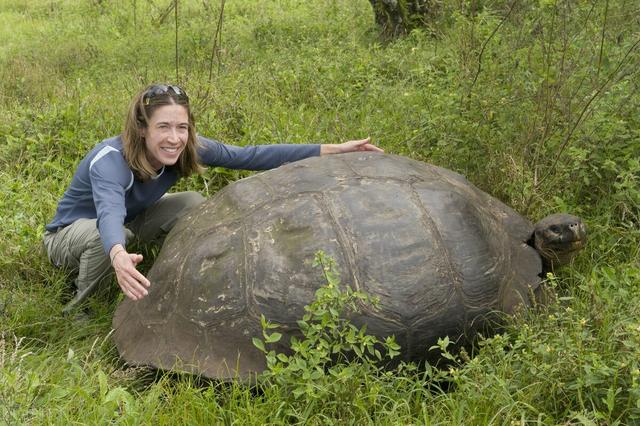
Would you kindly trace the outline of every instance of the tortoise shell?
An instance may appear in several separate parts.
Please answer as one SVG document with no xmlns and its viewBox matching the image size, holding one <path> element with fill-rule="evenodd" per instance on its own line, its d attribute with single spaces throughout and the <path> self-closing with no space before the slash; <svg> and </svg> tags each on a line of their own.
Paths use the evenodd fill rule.
<svg viewBox="0 0 640 426">
<path fill-rule="evenodd" d="M 290 336 L 299 334 L 297 323 L 319 287 L 325 284 L 322 272 L 312 266 L 316 251 L 322 250 L 336 261 L 343 283 L 380 300 L 376 309 L 367 306 L 352 319 L 357 326 L 366 324 L 368 333 L 382 338 L 394 334 L 404 360 L 423 360 L 440 336 L 461 337 L 469 328 L 481 325 L 487 314 L 497 311 L 511 313 L 518 304 L 529 304 L 530 289 L 539 286 L 542 264 L 538 252 L 526 243 L 533 233 L 533 225 L 509 207 L 469 183 L 463 176 L 442 168 L 396 155 L 372 153 L 354 153 L 310 158 L 245 178 L 226 187 L 178 222 L 170 232 L 148 276 L 152 284 L 148 296 L 139 301 L 123 300 L 114 315 L 114 340 L 123 359 L 131 364 L 187 371 L 214 378 L 246 377 L 265 369 L 265 355 L 252 345 L 252 337 L 261 337 L 260 315 L 283 326 L 279 350 L 285 350 Z"/>
</svg>

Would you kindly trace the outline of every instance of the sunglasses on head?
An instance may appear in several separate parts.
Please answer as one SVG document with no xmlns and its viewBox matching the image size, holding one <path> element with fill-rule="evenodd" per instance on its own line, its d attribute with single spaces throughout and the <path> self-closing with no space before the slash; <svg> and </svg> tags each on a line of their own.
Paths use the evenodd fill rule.
<svg viewBox="0 0 640 426">
<path fill-rule="evenodd" d="M 149 105 L 151 99 L 155 97 L 168 94 L 171 89 L 174 94 L 187 100 L 189 100 L 188 96 L 184 90 L 178 86 L 174 85 L 168 85 L 160 84 L 158 85 L 154 85 L 147 90 L 143 96 L 143 102 L 145 105 Z"/>
</svg>

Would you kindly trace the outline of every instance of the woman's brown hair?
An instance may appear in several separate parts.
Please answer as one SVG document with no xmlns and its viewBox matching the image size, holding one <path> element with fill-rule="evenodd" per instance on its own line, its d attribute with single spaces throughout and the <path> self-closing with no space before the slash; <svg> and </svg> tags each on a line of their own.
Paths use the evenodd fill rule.
<svg viewBox="0 0 640 426">
<path fill-rule="evenodd" d="M 174 167 L 182 178 L 202 171 L 202 167 L 199 163 L 197 154 L 198 142 L 196 135 L 195 122 L 190 107 L 188 98 L 184 90 L 176 86 L 155 84 L 148 86 L 137 94 L 131 102 L 125 122 L 122 138 L 125 158 L 129 166 L 137 178 L 143 181 L 153 178 L 157 173 L 151 165 L 146 155 L 146 145 L 142 132 L 148 125 L 150 119 L 155 111 L 162 106 L 175 104 L 184 106 L 188 114 L 188 136 L 186 145 Z"/>
</svg>

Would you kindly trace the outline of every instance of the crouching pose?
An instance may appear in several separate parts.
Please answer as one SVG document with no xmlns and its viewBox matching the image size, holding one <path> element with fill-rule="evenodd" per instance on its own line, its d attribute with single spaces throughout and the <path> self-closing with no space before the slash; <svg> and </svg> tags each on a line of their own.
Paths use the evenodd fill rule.
<svg viewBox="0 0 640 426">
<path fill-rule="evenodd" d="M 127 297 L 137 300 L 147 295 L 147 288 L 152 284 L 135 268 L 142 260 L 141 254 L 127 252 L 127 243 L 135 240 L 146 243 L 161 240 L 181 216 L 205 200 L 198 192 L 166 193 L 179 179 L 201 171 L 203 166 L 218 166 L 235 169 L 265 170 L 312 156 L 359 151 L 383 151 L 366 139 L 326 145 L 265 145 L 241 147 L 227 145 L 197 135 L 188 96 L 182 88 L 172 85 L 151 85 L 138 93 L 132 100 L 122 134 L 103 141 L 94 147 L 79 164 L 70 184 L 59 203 L 54 218 L 45 228 L 44 243 L 49 259 L 54 265 L 74 271 L 77 293 L 64 309 L 66 313 L 83 301 L 103 282 L 107 282 L 114 270 L 119 287 Z"/>
</svg>

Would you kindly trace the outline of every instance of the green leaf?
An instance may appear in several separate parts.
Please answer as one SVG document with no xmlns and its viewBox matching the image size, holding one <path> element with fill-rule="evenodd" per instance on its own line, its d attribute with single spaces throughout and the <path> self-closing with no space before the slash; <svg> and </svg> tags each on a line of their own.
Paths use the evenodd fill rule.
<svg viewBox="0 0 640 426">
<path fill-rule="evenodd" d="M 108 390 L 108 383 L 106 374 L 102 371 L 100 369 L 97 373 L 97 376 L 99 385 L 99 389 L 100 395 L 104 397 L 107 394 Z"/>
<path fill-rule="evenodd" d="M 286 355 L 282 353 L 278 353 L 277 355 L 277 359 L 283 363 L 288 363 L 289 361 L 289 357 Z"/>
<path fill-rule="evenodd" d="M 103 402 L 113 402 L 111 401 L 120 402 L 131 402 L 133 398 L 131 394 L 122 387 L 117 387 L 110 390 L 106 395 Z"/>
<path fill-rule="evenodd" d="M 252 341 L 254 346 L 263 352 L 266 353 L 266 350 L 263 342 L 261 339 L 254 337 L 253 336 Z"/>
<path fill-rule="evenodd" d="M 274 343 L 280 341 L 281 337 L 282 339 L 282 334 L 277 332 L 275 332 L 270 335 L 268 335 L 266 339 L 266 343 Z"/>
</svg>

